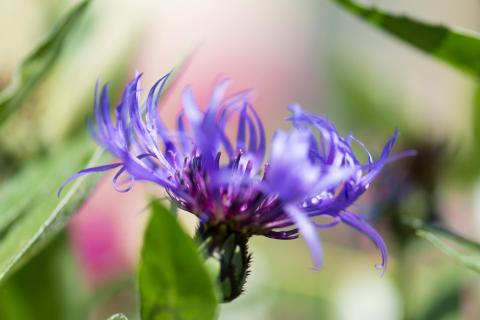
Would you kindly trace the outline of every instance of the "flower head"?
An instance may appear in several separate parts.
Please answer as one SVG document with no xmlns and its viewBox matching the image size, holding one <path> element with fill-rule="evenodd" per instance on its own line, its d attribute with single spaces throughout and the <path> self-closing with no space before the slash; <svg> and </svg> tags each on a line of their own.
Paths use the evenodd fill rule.
<svg viewBox="0 0 480 320">
<path fill-rule="evenodd" d="M 157 111 L 158 100 L 169 75 L 162 77 L 150 90 L 145 103 L 141 105 L 139 99 L 141 75 L 137 75 L 125 88 L 122 99 L 112 117 L 107 87 L 95 95 L 95 108 L 96 126 L 92 126 L 92 134 L 96 141 L 117 158 L 117 162 L 80 171 L 65 183 L 83 174 L 117 169 L 112 182 L 119 192 L 128 191 L 136 180 L 152 182 L 164 188 L 173 202 L 183 209 L 197 216 L 202 227 L 209 230 L 223 230 L 247 240 L 251 235 L 262 235 L 270 238 L 288 240 L 302 235 L 310 248 L 315 268 L 321 265 L 322 254 L 317 230 L 329 228 L 342 222 L 367 235 L 380 250 L 382 261 L 378 268 L 385 268 L 387 261 L 387 248 L 381 237 L 361 216 L 350 211 L 349 207 L 363 194 L 385 164 L 393 159 L 389 155 L 397 136 L 397 132 L 388 140 L 379 159 L 374 160 L 362 143 L 350 135 L 345 138 L 338 133 L 334 125 L 323 117 L 305 112 L 297 104 L 291 107 L 291 130 L 287 132 L 279 130 L 272 135 L 270 152 L 267 159 L 266 137 L 261 120 L 251 104 L 248 90 L 231 96 L 224 95 L 230 81 L 221 81 L 216 85 L 205 108 L 199 107 L 189 86 L 183 92 L 183 109 L 178 116 L 176 129 L 167 129 Z M 357 143 L 366 151 L 368 163 L 361 163 L 352 150 L 352 143 Z M 130 183 L 126 188 L 120 188 L 119 180 L 124 175 Z M 314 221 L 320 215 L 332 220 L 323 225 Z M 236 125 L 235 138 L 231 138 L 226 130 Z"/>
</svg>

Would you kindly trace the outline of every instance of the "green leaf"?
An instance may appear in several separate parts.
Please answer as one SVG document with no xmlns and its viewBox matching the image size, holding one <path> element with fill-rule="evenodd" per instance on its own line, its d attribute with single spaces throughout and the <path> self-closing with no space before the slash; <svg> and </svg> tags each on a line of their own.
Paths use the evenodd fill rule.
<svg viewBox="0 0 480 320">
<path fill-rule="evenodd" d="M 469 143 L 463 145 L 458 147 L 458 152 L 452 153 L 452 157 L 455 156 L 455 161 L 450 161 L 449 164 L 451 178 L 456 179 L 460 179 L 461 183 L 473 184 L 477 181 L 480 174 L 480 116 L 480 85 L 477 84 L 473 94 L 473 104 L 471 105 L 470 116 L 471 139 Z"/>
<path fill-rule="evenodd" d="M 109 317 L 108 320 L 128 320 L 128 319 L 125 315 L 118 313 L 119 314 L 115 314 Z"/>
<path fill-rule="evenodd" d="M 443 319 L 447 316 L 452 315 L 452 319 L 456 319 L 460 318 L 459 312 L 461 305 L 461 291 L 460 283 L 457 282 L 455 285 L 446 285 L 442 281 L 436 289 L 432 300 L 425 306 L 425 310 L 422 312 L 415 318 L 418 320 Z"/>
<path fill-rule="evenodd" d="M 332 113 L 336 115 L 336 119 L 340 125 L 344 125 L 344 129 L 359 131 L 365 130 L 367 134 L 372 132 L 379 136 L 383 134 L 391 134 L 392 128 L 399 127 L 403 135 L 409 123 L 402 112 L 403 103 L 400 96 L 386 84 L 379 89 L 373 81 L 370 81 L 371 77 L 367 70 L 362 67 L 358 59 L 353 62 L 344 60 L 335 56 L 335 63 L 329 63 L 328 74 L 329 80 L 332 85 L 329 89 L 332 93 L 336 103 L 336 107 L 332 109 Z M 382 122 L 377 120 L 382 118 Z"/>
<path fill-rule="evenodd" d="M 30 256 L 37 252 L 40 247 L 63 227 L 65 223 L 87 196 L 96 179 L 90 178 L 83 183 L 84 179 L 80 178 L 76 180 L 61 198 L 57 198 L 56 192 L 66 178 L 84 167 L 94 165 L 101 155 L 101 151 L 97 150 L 92 157 L 93 147 L 86 134 L 79 139 L 71 141 L 64 146 L 58 148 L 44 159 L 33 159 L 20 174 L 12 178 L 0 187 L 0 240 L 0 282 Z"/>
<path fill-rule="evenodd" d="M 88 318 L 89 311 L 87 303 L 89 293 L 80 276 L 78 266 L 71 251 L 68 237 L 66 233 L 62 232 L 39 254 L 32 259 L 23 267 L 0 286 L 0 319 L 19 320 L 34 320 L 38 319 L 59 320 L 67 319 L 72 320 L 82 320 Z"/>
<path fill-rule="evenodd" d="M 465 238 L 443 228 L 432 226 L 421 226 L 416 228 L 416 234 L 429 242 L 453 259 L 458 263 L 471 270 L 480 273 L 480 244 Z M 455 248 L 446 241 L 446 239 L 450 240 L 454 244 L 461 248 L 461 250 Z M 473 253 L 464 253 L 468 249 Z"/>
<path fill-rule="evenodd" d="M 3 122 L 11 112 L 15 110 L 29 95 L 39 82 L 45 77 L 47 73 L 53 66 L 61 52 L 65 41 L 72 30 L 76 27 L 89 4 L 90 0 L 84 0 L 69 11 L 67 15 L 60 22 L 50 33 L 45 40 L 36 47 L 22 62 L 14 75 L 10 84 L 4 90 L 0 92 L 0 122 Z"/>
<path fill-rule="evenodd" d="M 455 66 L 476 77 L 480 76 L 480 36 L 472 32 L 460 31 L 450 27 L 422 22 L 404 15 L 396 15 L 385 12 L 377 8 L 363 5 L 351 0 L 332 0 L 362 19 L 378 28 L 431 55 L 445 62 Z"/>
<path fill-rule="evenodd" d="M 180 227 L 174 214 L 157 202 L 153 202 L 152 207 L 152 214 L 145 235 L 139 270 L 139 282 L 141 302 L 141 315 L 143 320 L 160 320 L 177 319 L 188 320 L 192 319 L 205 320 L 214 319 L 216 314 L 217 299 L 213 282 L 208 273 L 198 252 L 195 242 Z"/>
</svg>

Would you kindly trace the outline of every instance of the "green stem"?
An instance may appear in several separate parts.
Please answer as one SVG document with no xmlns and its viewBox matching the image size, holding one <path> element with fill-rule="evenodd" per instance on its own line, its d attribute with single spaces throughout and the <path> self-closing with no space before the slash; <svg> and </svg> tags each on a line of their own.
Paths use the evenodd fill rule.
<svg viewBox="0 0 480 320">
<path fill-rule="evenodd" d="M 412 278 L 412 274 L 409 268 L 409 258 L 407 245 L 404 245 L 399 251 L 398 265 L 399 265 L 398 271 L 396 279 L 398 288 L 399 288 L 403 304 L 403 320 L 412 320 L 412 308 L 410 296 L 410 292 L 412 292 L 411 284 L 413 283 Z"/>
<path fill-rule="evenodd" d="M 242 293 L 249 271 L 251 256 L 248 252 L 248 247 L 247 245 L 248 237 L 238 233 L 233 232 L 226 225 L 216 226 L 212 226 L 200 225 L 196 233 L 196 238 L 200 241 L 199 249 L 204 253 L 205 260 L 212 259 L 216 260 L 220 266 L 217 278 L 222 298 L 222 302 L 229 302 L 235 299 Z"/>
</svg>

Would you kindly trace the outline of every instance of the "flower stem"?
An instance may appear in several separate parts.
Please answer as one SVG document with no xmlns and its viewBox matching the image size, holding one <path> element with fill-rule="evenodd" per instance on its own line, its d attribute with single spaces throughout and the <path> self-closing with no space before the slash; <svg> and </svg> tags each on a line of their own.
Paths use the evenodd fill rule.
<svg viewBox="0 0 480 320">
<path fill-rule="evenodd" d="M 231 231 L 226 225 L 216 226 L 209 226 L 201 224 L 196 233 L 196 237 L 199 241 L 201 250 L 204 256 L 205 260 L 210 259 L 216 260 L 220 266 L 217 278 L 221 295 L 222 302 L 229 302 L 237 298 L 243 291 L 249 271 L 251 256 L 248 252 L 248 247 L 247 245 L 248 237 Z"/>
</svg>

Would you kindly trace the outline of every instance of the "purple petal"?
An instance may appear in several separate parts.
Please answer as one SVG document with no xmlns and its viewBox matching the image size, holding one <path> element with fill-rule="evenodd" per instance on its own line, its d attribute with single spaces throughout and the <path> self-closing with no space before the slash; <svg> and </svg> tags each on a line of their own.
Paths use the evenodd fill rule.
<svg viewBox="0 0 480 320">
<path fill-rule="evenodd" d="M 370 165 L 371 170 L 362 178 L 361 183 L 362 186 L 368 186 L 380 172 L 383 168 L 386 163 L 387 163 L 390 152 L 393 147 L 396 140 L 398 136 L 398 132 L 396 129 L 393 135 L 386 143 L 383 149 L 380 159 L 376 161 Z"/>
<path fill-rule="evenodd" d="M 290 218 L 294 221 L 298 228 L 302 236 L 310 249 L 311 255 L 313 262 L 314 268 L 320 268 L 322 264 L 322 260 L 323 254 L 319 238 L 317 233 L 315 227 L 306 214 L 300 210 L 297 206 L 293 205 L 286 205 L 284 208 Z"/>
<path fill-rule="evenodd" d="M 167 131 L 160 118 L 158 112 L 157 107 L 159 100 L 161 94 L 170 74 L 169 72 L 157 81 L 151 89 L 147 98 L 146 106 L 147 106 L 146 116 L 147 128 L 156 144 L 156 134 L 162 138 L 164 142 L 166 153 L 170 150 L 175 151 L 175 147 L 174 143 L 170 140 L 167 134 Z"/>
<path fill-rule="evenodd" d="M 123 188 L 120 188 L 118 185 L 118 179 L 126 170 L 125 166 L 124 166 L 120 168 L 113 178 L 112 181 L 113 188 L 118 192 L 123 193 L 130 191 L 133 187 L 134 183 L 135 180 L 133 176 L 127 173 L 129 180 L 129 182 L 127 186 Z"/>
<path fill-rule="evenodd" d="M 343 222 L 364 234 L 369 237 L 379 250 L 381 254 L 382 261 L 380 265 L 376 265 L 377 268 L 384 270 L 386 269 L 388 257 L 388 251 L 386 245 L 381 237 L 374 228 L 369 225 L 361 216 L 351 213 L 347 212 L 343 212 L 339 214 L 339 215 Z"/>
<path fill-rule="evenodd" d="M 240 151 L 240 150 L 244 151 L 245 150 L 246 130 L 245 132 L 246 114 L 246 107 L 243 107 L 241 112 L 240 112 L 238 125 L 237 140 L 236 139 L 237 145 L 237 150 Z"/>
<path fill-rule="evenodd" d="M 194 97 L 193 94 L 192 90 L 190 86 L 189 86 L 184 89 L 184 91 L 182 96 L 183 106 L 184 112 L 192 127 L 196 127 L 199 126 L 203 118 L 203 114 L 202 113 L 199 109 Z"/>
<path fill-rule="evenodd" d="M 266 176 L 265 187 L 269 193 L 277 194 L 284 202 L 300 201 L 312 195 L 313 189 L 321 178 L 321 173 L 320 169 L 312 164 L 308 157 L 309 144 L 308 137 L 304 131 L 293 130 L 288 133 L 281 131 L 277 131 L 272 139 L 268 173 Z"/>
<path fill-rule="evenodd" d="M 266 142 L 265 131 L 263 125 L 263 124 L 255 109 L 250 105 L 249 104 L 250 109 L 252 112 L 256 121 L 258 133 L 259 133 L 259 143 L 258 148 L 256 153 L 257 159 L 258 157 L 257 162 L 260 164 L 264 159 L 266 151 Z"/>
<path fill-rule="evenodd" d="M 113 130 L 113 124 L 111 118 L 110 109 L 110 105 L 108 93 L 108 85 L 105 85 L 102 90 L 100 102 L 103 121 L 103 124 L 108 137 L 112 136 Z"/>
<path fill-rule="evenodd" d="M 364 150 L 367 155 L 369 164 L 373 163 L 373 158 L 371 154 L 367 148 L 366 147 L 364 143 L 357 139 L 351 134 L 350 133 L 349 138 L 358 144 Z"/>
<path fill-rule="evenodd" d="M 187 154 L 191 152 L 191 147 L 188 139 L 184 122 L 184 113 L 180 112 L 177 118 L 177 126 L 180 143 L 182 150 L 184 154 Z"/>
<path fill-rule="evenodd" d="M 218 137 L 221 143 L 225 149 L 225 151 L 230 159 L 233 158 L 234 154 L 233 146 L 232 145 L 230 141 L 230 140 L 225 132 L 221 127 L 216 124 L 215 125 L 217 132 Z"/>
<path fill-rule="evenodd" d="M 226 90 L 230 84 L 231 80 L 225 79 L 216 84 L 210 98 L 207 108 L 207 116 L 211 115 L 215 115 L 218 108 L 225 94 Z"/>
<path fill-rule="evenodd" d="M 118 167 L 123 165 L 123 163 L 119 162 L 121 163 L 115 163 L 88 168 L 79 171 L 75 174 L 68 178 L 61 186 L 57 192 L 57 197 L 60 197 L 61 193 L 66 186 L 67 185 L 74 180 L 84 175 L 97 172 L 102 172 L 110 170 Z"/>
<path fill-rule="evenodd" d="M 257 133 L 255 129 L 255 126 L 252 120 L 248 114 L 247 113 L 246 118 L 249 131 L 249 152 L 254 153 L 256 152 L 257 148 Z"/>
</svg>

